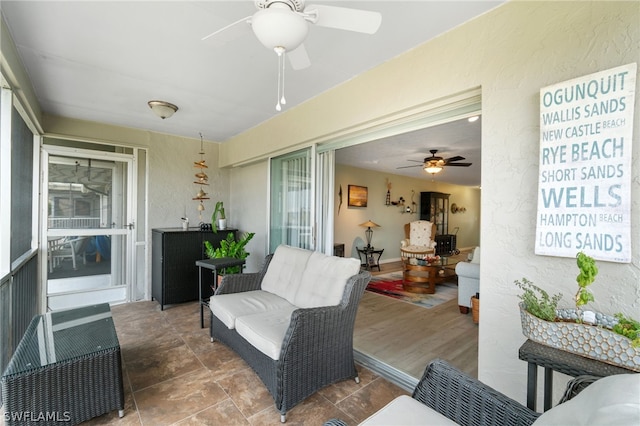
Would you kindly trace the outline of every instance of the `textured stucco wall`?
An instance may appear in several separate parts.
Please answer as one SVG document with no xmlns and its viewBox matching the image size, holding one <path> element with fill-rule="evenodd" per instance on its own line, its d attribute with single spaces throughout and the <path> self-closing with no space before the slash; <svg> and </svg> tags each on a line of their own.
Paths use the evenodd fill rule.
<svg viewBox="0 0 640 426">
<path fill-rule="evenodd" d="M 539 138 L 539 89 L 548 85 L 636 61 L 640 56 L 640 2 L 570 2 L 512 1 L 441 36 L 241 135 L 221 147 L 221 164 L 236 164 L 265 154 L 289 149 L 383 119 L 391 114 L 476 87 L 482 87 L 482 204 L 481 240 L 483 248 L 481 275 L 482 296 L 479 348 L 479 378 L 516 399 L 525 401 L 526 365 L 516 357 L 518 348 L 524 341 L 520 328 L 517 293 L 512 281 L 525 276 L 550 291 L 562 291 L 568 306 L 575 289 L 575 264 L 573 259 L 536 256 L 534 250 Z M 611 313 L 621 311 L 640 318 L 640 252 L 634 245 L 631 264 L 599 263 L 601 273 L 593 287 L 596 299 L 593 308 Z M 638 152 L 640 96 L 636 96 L 632 177 L 632 241 L 640 241 L 640 156 Z M 233 173 L 231 191 L 241 199 L 245 183 Z M 265 196 L 252 202 L 266 203 Z M 559 379 L 555 389 L 563 387 Z"/>
</svg>

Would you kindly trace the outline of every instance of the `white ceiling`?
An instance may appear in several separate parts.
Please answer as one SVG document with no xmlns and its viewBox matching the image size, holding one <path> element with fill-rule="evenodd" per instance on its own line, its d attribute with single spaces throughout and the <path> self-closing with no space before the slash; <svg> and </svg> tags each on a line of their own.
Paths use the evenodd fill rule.
<svg viewBox="0 0 640 426">
<path fill-rule="evenodd" d="M 374 170 L 387 174 L 392 174 L 467 186 L 480 186 L 481 154 L 480 138 L 481 132 L 481 119 L 470 123 L 466 118 L 456 121 L 377 140 L 358 145 L 340 149 L 336 151 L 336 163 L 366 169 Z M 442 171 L 432 176 L 424 171 L 422 167 L 423 161 L 426 157 L 431 157 L 431 149 L 437 150 L 436 155 L 446 159 L 456 156 L 465 157 L 458 163 L 473 163 L 468 167 L 459 167 L 445 166 Z"/>
<path fill-rule="evenodd" d="M 196 138 L 202 133 L 206 140 L 222 142 L 276 115 L 277 57 L 257 41 L 247 25 L 244 31 L 233 31 L 223 36 L 201 41 L 202 37 L 256 11 L 254 1 L 21 1 L 1 0 L 0 8 L 34 88 L 43 111 L 50 114 Z M 382 24 L 377 34 L 369 35 L 311 25 L 304 44 L 311 61 L 310 68 L 294 71 L 288 65 L 285 73 L 287 105 L 285 111 L 318 95 L 499 5 L 502 1 L 320 1 L 310 2 L 382 12 Z M 431 149 L 441 149 L 444 158 L 459 154 L 470 159 L 471 149 L 462 145 L 450 150 L 458 131 L 435 145 L 421 137 L 412 148 L 406 140 L 401 151 L 420 160 Z M 154 98 L 177 104 L 180 110 L 172 117 L 162 121 L 150 111 L 146 103 Z M 474 142 L 479 146 L 479 132 Z M 383 146 L 396 146 L 398 141 Z"/>
</svg>

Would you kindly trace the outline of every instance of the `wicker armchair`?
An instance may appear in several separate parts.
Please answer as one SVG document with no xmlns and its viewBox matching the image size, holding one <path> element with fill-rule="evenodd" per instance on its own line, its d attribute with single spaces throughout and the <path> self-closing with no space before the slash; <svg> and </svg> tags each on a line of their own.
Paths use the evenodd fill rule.
<svg viewBox="0 0 640 426">
<path fill-rule="evenodd" d="M 459 425 L 516 425 L 521 426 L 530 425 L 542 414 L 533 411 L 499 392 L 475 379 L 470 377 L 442 360 L 436 359 L 429 364 L 413 393 L 412 398 L 422 403 L 434 411 L 443 415 Z M 565 402 L 598 378 L 581 376 L 569 382 L 565 395 L 560 402 Z M 323 426 L 348 426 L 344 421 L 337 419 L 332 419 L 326 422 Z"/>
<path fill-rule="evenodd" d="M 352 378 L 359 382 L 353 354 L 353 333 L 356 314 L 359 302 L 371 276 L 369 272 L 362 272 L 348 279 L 339 305 L 335 306 L 296 309 L 293 313 L 281 349 L 279 359 L 275 360 L 264 354 L 222 323 L 215 315 L 211 315 L 210 332 L 212 341 L 217 340 L 229 346 L 247 362 L 261 379 L 274 399 L 276 407 L 281 415 L 281 421 L 285 423 L 287 411 L 323 387 L 336 382 Z M 214 295 L 234 293 L 259 289 L 273 255 L 267 255 L 262 272 L 230 275 L 226 275 Z"/>
</svg>

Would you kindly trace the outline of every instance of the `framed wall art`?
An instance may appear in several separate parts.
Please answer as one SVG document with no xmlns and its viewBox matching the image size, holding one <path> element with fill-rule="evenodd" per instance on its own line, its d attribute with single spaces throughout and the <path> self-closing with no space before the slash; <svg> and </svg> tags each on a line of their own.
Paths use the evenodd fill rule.
<svg viewBox="0 0 640 426">
<path fill-rule="evenodd" d="M 348 206 L 355 207 L 367 207 L 368 192 L 368 188 L 366 187 L 354 185 L 348 185 Z"/>
</svg>

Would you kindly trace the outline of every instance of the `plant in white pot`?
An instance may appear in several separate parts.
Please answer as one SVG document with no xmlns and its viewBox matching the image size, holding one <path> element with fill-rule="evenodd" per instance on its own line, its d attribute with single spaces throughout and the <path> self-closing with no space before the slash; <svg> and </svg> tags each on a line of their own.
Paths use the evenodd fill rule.
<svg viewBox="0 0 640 426">
<path fill-rule="evenodd" d="M 614 316 L 593 312 L 585 317 L 580 307 L 594 300 L 593 294 L 586 287 L 594 282 L 598 270 L 592 258 L 581 252 L 577 256 L 577 263 L 580 273 L 577 278 L 579 288 L 575 298 L 576 309 L 558 309 L 557 306 L 563 294 L 551 295 L 525 278 L 520 281 L 516 280 L 515 284 L 522 289 L 520 308 L 523 334 L 529 339 L 536 342 L 583 356 L 623 367 L 635 371 L 640 371 L 640 326 L 637 322 L 620 314 Z"/>
<path fill-rule="evenodd" d="M 224 206 L 222 201 L 217 201 L 212 216 L 212 228 L 213 232 L 217 232 L 218 228 L 222 230 L 226 229 L 226 218 Z"/>
</svg>

